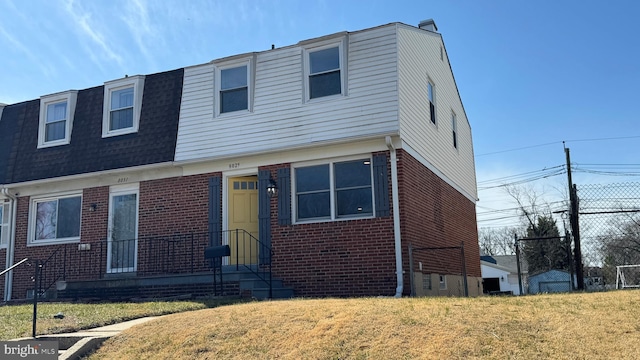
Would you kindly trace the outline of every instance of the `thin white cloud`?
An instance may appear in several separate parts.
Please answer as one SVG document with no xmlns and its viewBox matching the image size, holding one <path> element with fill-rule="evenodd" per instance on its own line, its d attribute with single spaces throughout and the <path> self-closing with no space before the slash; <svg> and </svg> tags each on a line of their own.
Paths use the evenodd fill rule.
<svg viewBox="0 0 640 360">
<path fill-rule="evenodd" d="M 49 77 L 53 75 L 55 71 L 49 66 L 45 63 L 34 53 L 26 46 L 15 37 L 5 30 L 3 26 L 0 23 L 0 35 L 4 38 L 19 51 L 23 53 L 30 59 L 32 63 L 39 67 L 44 76 Z"/>
<path fill-rule="evenodd" d="M 72 20 L 78 27 L 82 35 L 86 37 L 101 50 L 99 54 L 94 51 L 93 46 L 85 45 L 85 47 L 89 53 L 91 58 L 97 65 L 101 67 L 103 55 L 108 59 L 114 61 L 119 65 L 123 65 L 124 63 L 123 57 L 114 50 L 110 45 L 103 34 L 97 29 L 99 28 L 98 23 L 92 20 L 91 13 L 86 11 L 78 4 L 76 4 L 74 0 L 67 0 L 65 4 L 65 8 L 72 18 Z"/>
<path fill-rule="evenodd" d="M 149 48 L 148 44 L 153 44 L 157 46 L 161 39 L 158 35 L 157 31 L 150 20 L 148 4 L 142 0 L 133 0 L 128 2 L 122 19 L 127 25 L 138 48 L 152 68 L 156 68 L 156 62 L 152 52 Z"/>
</svg>

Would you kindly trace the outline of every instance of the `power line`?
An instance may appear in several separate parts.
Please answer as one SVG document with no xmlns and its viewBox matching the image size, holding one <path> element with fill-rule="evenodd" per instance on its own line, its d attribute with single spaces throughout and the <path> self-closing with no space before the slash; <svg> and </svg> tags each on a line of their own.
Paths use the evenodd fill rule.
<svg viewBox="0 0 640 360">
<path fill-rule="evenodd" d="M 523 150 L 553 145 L 560 144 L 575 142 L 592 142 L 599 141 L 622 140 L 626 140 L 631 139 L 640 138 L 640 135 L 636 135 L 632 136 L 616 137 L 601 138 L 579 139 L 568 140 L 562 141 L 557 141 L 539 144 L 521 147 L 490 152 L 476 155 L 474 156 L 478 157 L 497 154 L 503 153 Z"/>
</svg>

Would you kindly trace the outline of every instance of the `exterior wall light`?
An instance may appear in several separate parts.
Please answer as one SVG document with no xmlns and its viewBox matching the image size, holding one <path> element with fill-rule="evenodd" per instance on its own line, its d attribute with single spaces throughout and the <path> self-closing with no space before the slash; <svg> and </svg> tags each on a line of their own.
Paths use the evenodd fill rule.
<svg viewBox="0 0 640 360">
<path fill-rule="evenodd" d="M 268 195 L 270 198 L 277 197 L 277 186 L 274 180 L 273 179 L 269 179 L 269 183 L 267 186 L 267 191 Z"/>
</svg>

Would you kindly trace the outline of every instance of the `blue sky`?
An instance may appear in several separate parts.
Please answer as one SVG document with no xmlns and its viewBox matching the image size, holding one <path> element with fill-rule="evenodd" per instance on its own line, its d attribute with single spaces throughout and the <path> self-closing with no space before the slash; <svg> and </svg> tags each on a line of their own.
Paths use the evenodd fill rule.
<svg viewBox="0 0 640 360">
<path fill-rule="evenodd" d="M 155 73 L 202 63 L 226 56 L 294 44 L 302 40 L 342 31 L 353 31 L 393 22 L 417 25 L 421 20 L 433 18 L 443 36 L 466 112 L 472 126 L 479 186 L 479 226 L 487 225 L 493 209 L 510 207 L 501 188 L 486 190 L 487 180 L 523 173 L 546 174 L 538 170 L 565 164 L 563 139 L 571 150 L 572 161 L 584 169 L 634 173 L 630 176 L 605 176 L 579 171 L 573 176 L 576 183 L 602 183 L 640 180 L 640 129 L 637 105 L 640 101 L 640 1 L 629 0 L 603 1 L 584 0 L 494 1 L 431 0 L 409 1 L 289 0 L 253 1 L 69 0 L 0 0 L 0 102 L 11 104 L 66 90 L 90 88 L 127 75 Z M 557 197 L 566 185 L 566 174 L 531 183 L 546 196 Z M 500 226 L 518 222 L 513 218 L 491 223 Z M 607 167 L 586 164 L 626 164 Z"/>
</svg>

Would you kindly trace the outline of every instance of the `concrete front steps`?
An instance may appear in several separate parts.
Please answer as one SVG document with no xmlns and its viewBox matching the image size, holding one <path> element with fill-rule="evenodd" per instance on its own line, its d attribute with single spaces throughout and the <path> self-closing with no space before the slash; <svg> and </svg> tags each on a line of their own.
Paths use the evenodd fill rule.
<svg viewBox="0 0 640 360">
<path fill-rule="evenodd" d="M 49 297 L 73 299 L 125 300 L 135 298 L 162 298 L 183 296 L 188 294 L 194 297 L 217 295 L 251 297 L 257 299 L 269 299 L 269 288 L 268 283 L 261 279 L 250 270 L 232 267 L 224 267 L 223 272 L 223 294 L 218 293 L 220 288 L 219 279 L 215 290 L 213 272 L 205 272 L 189 274 L 172 274 L 142 277 L 138 277 L 133 274 L 113 274 L 100 280 L 66 281 L 60 281 L 57 285 L 57 290 Z M 294 296 L 294 288 L 286 287 L 280 279 L 272 278 L 272 299 L 290 298 Z"/>
<path fill-rule="evenodd" d="M 268 299 L 270 296 L 268 283 L 263 280 L 256 277 L 250 277 L 239 280 L 239 286 L 242 297 L 249 292 L 251 297 L 257 299 Z M 293 288 L 284 286 L 282 280 L 278 279 L 271 279 L 272 285 L 271 291 L 273 299 L 285 299 L 294 297 L 294 292 Z"/>
</svg>

